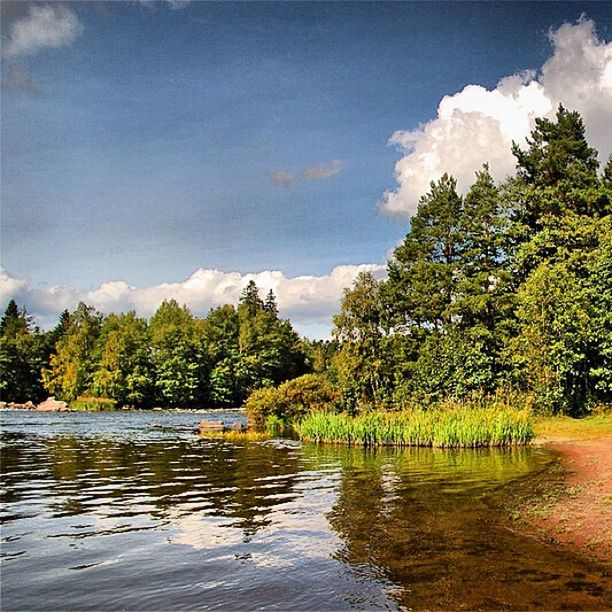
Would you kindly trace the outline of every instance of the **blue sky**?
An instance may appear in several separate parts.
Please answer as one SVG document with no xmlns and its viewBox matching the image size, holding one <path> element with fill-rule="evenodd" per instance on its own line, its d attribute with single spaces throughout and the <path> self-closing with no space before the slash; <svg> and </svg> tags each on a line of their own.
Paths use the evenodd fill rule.
<svg viewBox="0 0 612 612">
<path fill-rule="evenodd" d="M 587 16 L 599 50 L 608 51 L 611 3 L 215 3 L 127 2 L 3 3 L 2 178 L 2 266 L 8 283 L 3 295 L 28 298 L 43 315 L 54 310 L 49 300 L 36 306 L 33 291 L 52 293 L 54 286 L 70 287 L 70 296 L 61 305 L 112 280 L 138 289 L 185 282 L 199 268 L 246 275 L 277 270 L 288 278 L 304 275 L 323 278 L 339 265 L 384 264 L 388 252 L 407 232 L 411 204 L 395 164 L 412 151 L 399 134 L 394 147 L 387 144 L 394 132 L 416 130 L 436 120 L 440 100 L 474 83 L 491 92 L 501 79 L 526 69 L 540 70 L 553 53 L 548 32 Z M 323 329 L 323 317 L 302 322 Z M 51 7 L 46 17 L 31 8 Z M 399 196 L 384 203 L 386 190 Z M 599 109 L 594 122 L 607 120 Z M 288 305 L 289 317 L 300 308 Z"/>
</svg>

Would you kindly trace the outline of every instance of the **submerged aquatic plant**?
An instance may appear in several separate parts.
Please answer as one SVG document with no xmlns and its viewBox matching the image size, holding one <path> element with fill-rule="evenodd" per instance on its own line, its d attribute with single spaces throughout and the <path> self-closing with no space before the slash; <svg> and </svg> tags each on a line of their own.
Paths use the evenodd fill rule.
<svg viewBox="0 0 612 612">
<path fill-rule="evenodd" d="M 469 448 L 520 445 L 528 443 L 533 437 L 533 427 L 529 411 L 525 410 L 478 408 L 455 408 L 447 410 L 439 409 L 427 411 L 419 410 L 392 413 L 379 411 L 368 412 L 354 417 L 328 412 L 313 412 L 298 422 L 294 427 L 301 439 L 314 442 L 344 443 L 369 447 L 386 445 L 407 446 L 428 446 L 450 448 Z"/>
</svg>

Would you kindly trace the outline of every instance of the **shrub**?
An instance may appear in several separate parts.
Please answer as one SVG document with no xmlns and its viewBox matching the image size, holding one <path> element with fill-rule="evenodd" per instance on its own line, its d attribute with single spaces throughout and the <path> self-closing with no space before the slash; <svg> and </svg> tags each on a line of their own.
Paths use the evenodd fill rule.
<svg viewBox="0 0 612 612">
<path fill-rule="evenodd" d="M 258 428 L 264 428 L 268 422 L 279 426 L 278 420 L 288 423 L 303 417 L 311 411 L 326 411 L 330 409 L 337 398 L 337 394 L 329 381 L 323 374 L 307 374 L 285 382 L 276 388 L 265 388 L 254 391 L 246 400 L 245 407 L 249 421 Z"/>
<path fill-rule="evenodd" d="M 88 396 L 80 396 L 70 403 L 70 408 L 74 410 L 87 411 L 111 411 L 116 409 L 116 400 L 104 397 Z"/>
</svg>

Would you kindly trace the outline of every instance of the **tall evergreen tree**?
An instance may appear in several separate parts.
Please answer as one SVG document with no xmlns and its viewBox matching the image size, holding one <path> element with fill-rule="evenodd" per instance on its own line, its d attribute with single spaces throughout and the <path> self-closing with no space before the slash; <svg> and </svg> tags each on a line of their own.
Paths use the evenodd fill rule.
<svg viewBox="0 0 612 612">
<path fill-rule="evenodd" d="M 403 243 L 394 251 L 394 255 L 388 266 L 389 280 L 386 290 L 390 306 L 394 311 L 398 324 L 428 328 L 439 328 L 450 321 L 452 316 L 452 305 L 457 293 L 457 266 L 461 254 L 462 236 L 462 199 L 457 193 L 455 179 L 446 174 L 437 182 L 432 182 L 428 193 L 421 198 L 416 215 L 412 218 L 410 230 Z"/>
<path fill-rule="evenodd" d="M 40 373 L 45 361 L 46 355 L 43 336 L 33 323 L 25 308 L 20 309 L 14 300 L 11 299 L 0 322 L 0 398 L 4 401 L 23 402 L 29 400 L 36 401 L 43 398 L 44 392 L 41 384 Z"/>
</svg>

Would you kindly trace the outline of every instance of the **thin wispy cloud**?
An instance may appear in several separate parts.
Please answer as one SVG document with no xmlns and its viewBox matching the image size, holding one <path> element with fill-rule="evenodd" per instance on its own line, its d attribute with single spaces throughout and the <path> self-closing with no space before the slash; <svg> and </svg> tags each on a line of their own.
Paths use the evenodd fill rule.
<svg viewBox="0 0 612 612">
<path fill-rule="evenodd" d="M 448 171 L 456 178 L 460 190 L 465 191 L 474 180 L 474 173 L 486 161 L 494 178 L 501 181 L 514 171 L 516 161 L 511 152 L 512 140 L 524 146 L 526 138 L 535 126 L 535 118 L 543 116 L 552 117 L 560 103 L 570 110 L 579 110 L 585 122 L 587 138 L 600 153 L 604 161 L 612 150 L 612 43 L 606 44 L 598 38 L 593 21 L 583 17 L 573 24 L 567 23 L 549 33 L 553 54 L 538 71 L 521 72 L 502 79 L 493 91 L 479 85 L 468 85 L 460 92 L 443 98 L 438 106 L 436 118 L 415 130 L 394 132 L 389 143 L 400 148 L 404 155 L 395 165 L 396 189 L 385 192 L 379 206 L 384 213 L 408 216 L 415 214 L 420 196 L 428 191 L 430 182 Z"/>
<path fill-rule="evenodd" d="M 191 0 L 138 0 L 139 4 L 151 8 L 159 4 L 165 4 L 174 10 L 179 10 L 184 8 L 191 3 Z"/>
<path fill-rule="evenodd" d="M 329 165 L 319 164 L 305 169 L 301 174 L 302 178 L 307 181 L 315 181 L 328 179 L 339 174 L 342 169 L 342 162 L 338 160 L 333 160 Z"/>
<path fill-rule="evenodd" d="M 13 67 L 9 67 L 2 76 L 2 88 L 6 90 L 19 92 L 28 94 L 32 96 L 38 96 L 42 94 L 42 90 L 34 81 L 27 72 L 19 68 Z"/>
<path fill-rule="evenodd" d="M 172 9 L 179 10 L 187 6 L 191 1 L 192 0 L 168 0 L 168 3 Z"/>
<path fill-rule="evenodd" d="M 288 172 L 284 171 L 275 171 L 270 176 L 270 181 L 273 185 L 282 186 L 289 186 L 293 184 L 296 180 L 296 176 Z"/>
<path fill-rule="evenodd" d="M 70 8 L 63 4 L 52 5 L 32 3 L 26 16 L 16 20 L 12 23 L 6 41 L 4 41 L 2 54 L 6 58 L 33 55 L 44 49 L 54 49 L 69 45 L 83 32 L 83 26 L 77 14 Z"/>
<path fill-rule="evenodd" d="M 339 174 L 343 168 L 343 163 L 339 160 L 334 160 L 328 165 L 322 163 L 308 167 L 297 174 L 293 174 L 283 170 L 275 171 L 270 176 L 270 181 L 273 185 L 282 186 L 289 186 L 300 181 L 308 182 L 313 181 L 322 181 L 333 177 Z"/>
</svg>

